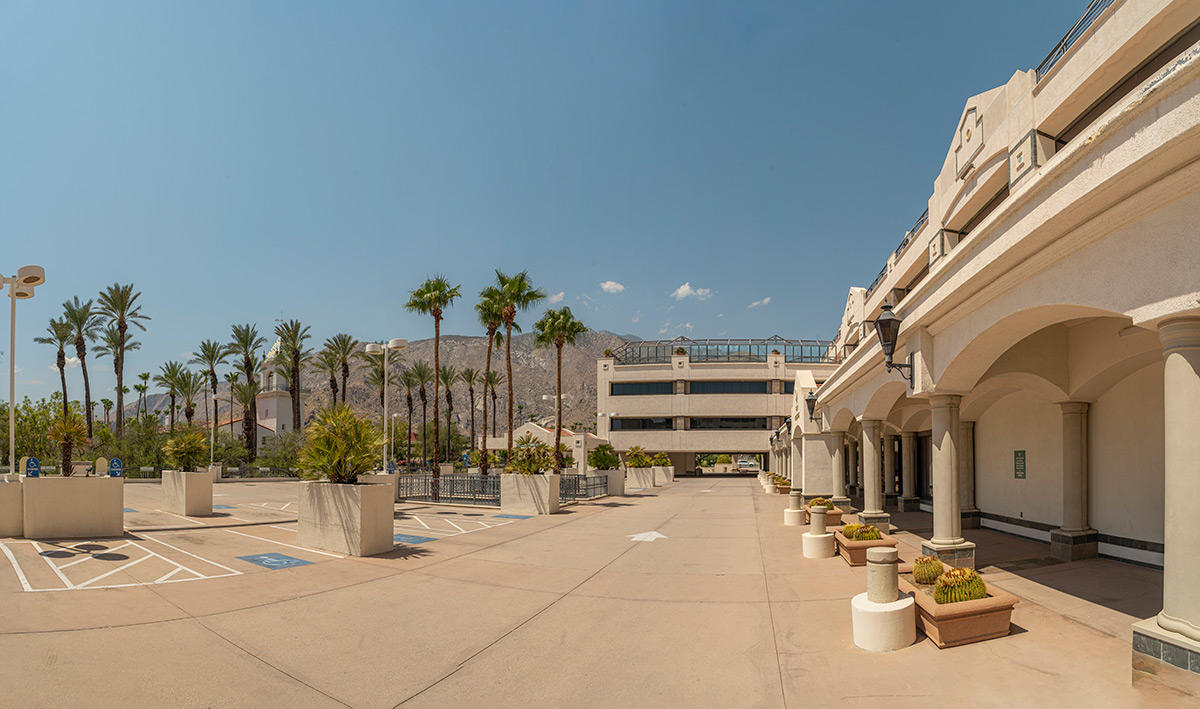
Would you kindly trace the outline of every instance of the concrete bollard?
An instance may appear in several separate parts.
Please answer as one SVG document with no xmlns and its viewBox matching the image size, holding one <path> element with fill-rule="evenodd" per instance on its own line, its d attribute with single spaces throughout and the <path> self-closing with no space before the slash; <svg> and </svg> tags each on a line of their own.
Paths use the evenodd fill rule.
<svg viewBox="0 0 1200 709">
<path fill-rule="evenodd" d="M 826 531 L 826 509 L 822 507 L 809 508 L 812 522 L 809 532 L 802 534 L 802 550 L 805 558 L 830 558 L 836 555 L 836 545 L 833 534 Z"/>
<path fill-rule="evenodd" d="M 801 526 L 803 518 L 803 496 L 801 491 L 793 489 L 789 495 L 789 507 L 784 510 L 784 526 Z"/>
<path fill-rule="evenodd" d="M 810 508 L 811 524 L 810 532 L 816 535 L 822 535 L 827 533 L 826 524 L 828 509 L 824 507 L 814 507 Z"/>
<path fill-rule="evenodd" d="M 854 642 L 859 647 L 866 650 L 880 652 L 895 650 L 911 645 L 915 640 L 916 621 L 914 600 L 911 595 L 900 596 L 898 590 L 898 554 L 895 548 L 877 547 L 867 549 L 867 592 L 856 595 L 852 600 L 852 621 Z"/>
</svg>

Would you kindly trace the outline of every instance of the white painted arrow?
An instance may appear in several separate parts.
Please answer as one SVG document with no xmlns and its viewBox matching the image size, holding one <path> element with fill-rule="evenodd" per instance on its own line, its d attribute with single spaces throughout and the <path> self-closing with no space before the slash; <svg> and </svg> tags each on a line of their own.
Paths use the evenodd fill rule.
<svg viewBox="0 0 1200 709">
<path fill-rule="evenodd" d="M 649 531 L 637 534 L 627 535 L 632 541 L 645 542 L 652 542 L 658 539 L 664 539 L 668 537 L 656 531 Z"/>
</svg>

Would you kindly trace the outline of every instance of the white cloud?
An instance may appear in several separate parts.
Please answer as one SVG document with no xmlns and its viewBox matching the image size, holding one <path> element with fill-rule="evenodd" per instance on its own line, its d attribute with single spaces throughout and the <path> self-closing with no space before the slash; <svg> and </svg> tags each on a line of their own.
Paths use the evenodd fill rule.
<svg viewBox="0 0 1200 709">
<path fill-rule="evenodd" d="M 716 318 L 722 318 L 725 316 L 724 313 L 718 313 L 716 316 Z"/>
<path fill-rule="evenodd" d="M 695 288 L 690 285 L 690 282 L 686 282 L 670 294 L 673 297 L 677 300 L 682 300 L 690 296 L 694 296 L 699 300 L 705 300 L 712 296 L 712 292 L 710 288 Z"/>
<path fill-rule="evenodd" d="M 80 365 L 80 361 L 78 357 L 67 357 L 65 361 L 65 369 L 69 370 L 79 366 Z M 47 368 L 53 372 L 58 372 L 58 368 L 56 364 L 50 364 Z"/>
<path fill-rule="evenodd" d="M 764 297 L 763 299 L 753 302 L 747 306 L 748 309 L 767 305 L 771 302 L 771 297 Z"/>
<path fill-rule="evenodd" d="M 632 323 L 638 323 L 640 320 L 640 312 L 639 310 L 632 318 Z"/>
<path fill-rule="evenodd" d="M 685 329 L 689 332 L 693 330 L 693 323 L 689 322 L 682 325 L 682 328 Z"/>
<path fill-rule="evenodd" d="M 548 297 L 548 303 L 553 304 L 559 303 L 564 299 L 565 295 L 564 290 L 559 292 Z"/>
<path fill-rule="evenodd" d="M 670 328 L 672 322 L 668 321 L 664 323 L 662 327 L 659 329 L 658 334 L 666 334 Z"/>
<path fill-rule="evenodd" d="M 607 293 L 619 293 L 626 289 L 624 285 L 618 282 L 610 280 L 600 282 L 600 286 L 603 291 Z"/>
</svg>

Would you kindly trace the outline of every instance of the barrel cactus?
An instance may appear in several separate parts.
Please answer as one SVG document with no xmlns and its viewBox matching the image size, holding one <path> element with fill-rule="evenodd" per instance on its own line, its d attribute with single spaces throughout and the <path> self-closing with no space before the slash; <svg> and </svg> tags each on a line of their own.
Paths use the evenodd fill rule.
<svg viewBox="0 0 1200 709">
<path fill-rule="evenodd" d="M 933 592 L 935 602 L 939 604 L 954 603 L 985 598 L 987 594 L 984 582 L 973 569 L 956 567 L 946 571 L 937 578 Z"/>
<path fill-rule="evenodd" d="M 933 584 L 943 572 L 943 567 L 941 562 L 936 557 L 928 556 L 921 556 L 915 559 L 912 571 L 913 579 L 920 584 Z"/>
<path fill-rule="evenodd" d="M 872 525 L 861 525 L 854 532 L 852 538 L 855 541 L 865 541 L 878 540 L 882 539 L 882 535 L 878 529 Z"/>
<path fill-rule="evenodd" d="M 823 507 L 830 510 L 833 510 L 833 503 L 829 499 L 821 497 L 810 499 L 809 506 L 810 508 L 817 507 Z"/>
<path fill-rule="evenodd" d="M 842 527 L 841 532 L 844 537 L 848 539 L 853 539 L 854 535 L 863 525 L 854 523 L 847 524 Z"/>
</svg>

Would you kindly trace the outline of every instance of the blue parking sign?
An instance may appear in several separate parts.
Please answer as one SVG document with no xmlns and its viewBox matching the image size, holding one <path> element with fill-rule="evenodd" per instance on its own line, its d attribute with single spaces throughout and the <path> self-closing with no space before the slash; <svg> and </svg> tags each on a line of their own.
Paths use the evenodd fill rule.
<svg viewBox="0 0 1200 709">
<path fill-rule="evenodd" d="M 40 463 L 36 457 L 29 457 L 26 462 L 26 466 L 25 473 L 27 477 L 39 477 L 40 473 Z"/>
<path fill-rule="evenodd" d="M 123 474 L 123 462 L 118 458 L 112 458 L 109 462 L 109 468 L 108 473 L 110 477 L 121 477 Z"/>
<path fill-rule="evenodd" d="M 390 474 L 394 473 L 396 466 L 395 461 L 389 459 L 387 466 L 387 472 Z"/>
</svg>

